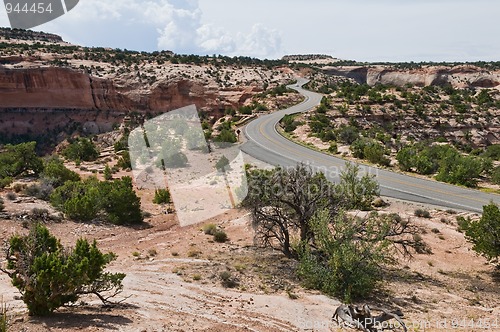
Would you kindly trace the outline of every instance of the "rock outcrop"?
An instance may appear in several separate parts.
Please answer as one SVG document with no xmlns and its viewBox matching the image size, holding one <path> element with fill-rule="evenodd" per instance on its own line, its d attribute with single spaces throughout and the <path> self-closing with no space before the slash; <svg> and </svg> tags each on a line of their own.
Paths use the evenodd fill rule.
<svg viewBox="0 0 500 332">
<path fill-rule="evenodd" d="M 371 86 L 379 84 L 398 86 L 403 86 L 407 84 L 418 86 L 441 85 L 450 84 L 455 87 L 460 88 L 474 87 L 491 88 L 495 88 L 500 86 L 500 71 L 491 71 L 471 65 L 463 65 L 454 67 L 440 66 L 429 66 L 416 69 L 399 69 L 388 66 L 361 66 L 329 67 L 325 68 L 325 72 L 331 75 L 337 76 L 341 76 L 353 79 L 359 83 L 363 84 L 365 83 Z"/>
<path fill-rule="evenodd" d="M 226 107 L 237 107 L 262 90 L 256 86 L 251 86 L 224 88 L 181 77 L 176 77 L 160 81 L 151 86 L 144 87 L 135 81 L 119 81 L 107 78 L 94 77 L 83 71 L 73 69 L 56 67 L 21 69 L 4 68 L 0 64 L 0 131 L 5 135 L 41 134 L 52 130 L 56 131 L 74 124 L 80 125 L 91 122 L 92 132 L 96 131 L 96 125 L 99 132 L 107 131 L 121 122 L 126 114 L 132 112 L 159 114 L 189 105 L 195 104 L 200 111 L 223 112 Z"/>
</svg>

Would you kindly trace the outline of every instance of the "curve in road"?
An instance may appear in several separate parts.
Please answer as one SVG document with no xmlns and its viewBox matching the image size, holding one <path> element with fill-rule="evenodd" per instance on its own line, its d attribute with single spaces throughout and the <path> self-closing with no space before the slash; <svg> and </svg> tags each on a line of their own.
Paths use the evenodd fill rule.
<svg viewBox="0 0 500 332">
<path fill-rule="evenodd" d="M 309 111 L 319 104 L 323 95 L 306 90 L 301 87 L 309 81 L 301 78 L 293 85 L 288 86 L 300 93 L 306 98 L 303 102 L 286 109 L 260 117 L 251 122 L 245 127 L 244 132 L 248 140 L 240 149 L 253 157 L 272 165 L 285 167 L 294 166 L 300 163 L 309 164 L 313 170 L 322 171 L 331 181 L 338 181 L 339 173 L 345 166 L 345 160 L 313 150 L 288 140 L 279 133 L 276 128 L 278 123 L 285 115 Z M 374 174 L 380 185 L 381 195 L 409 201 L 435 205 L 474 212 L 482 212 L 482 207 L 492 202 L 500 204 L 500 196 L 438 182 L 410 176 L 370 166 L 360 164 L 362 172 Z"/>
</svg>

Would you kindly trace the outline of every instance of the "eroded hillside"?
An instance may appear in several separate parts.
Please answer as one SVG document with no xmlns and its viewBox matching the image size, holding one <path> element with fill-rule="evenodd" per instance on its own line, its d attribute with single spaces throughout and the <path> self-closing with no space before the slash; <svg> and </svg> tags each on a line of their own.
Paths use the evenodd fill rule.
<svg viewBox="0 0 500 332">
<path fill-rule="evenodd" d="M 100 48 L 89 48 L 71 45 L 52 35 L 27 31 L 21 32 L 3 28 L 0 32 L 0 130 L 3 136 L 36 137 L 49 134 L 54 137 L 64 130 L 70 135 L 75 129 L 94 128 L 92 134 L 105 132 L 120 124 L 126 116 L 135 113 L 150 116 L 193 104 L 201 111 L 219 117 L 228 108 L 237 108 L 242 106 L 254 96 L 268 88 L 287 83 L 293 76 L 291 70 L 284 66 L 284 61 L 263 61 L 247 58 L 179 56 L 167 51 L 150 53 Z"/>
</svg>

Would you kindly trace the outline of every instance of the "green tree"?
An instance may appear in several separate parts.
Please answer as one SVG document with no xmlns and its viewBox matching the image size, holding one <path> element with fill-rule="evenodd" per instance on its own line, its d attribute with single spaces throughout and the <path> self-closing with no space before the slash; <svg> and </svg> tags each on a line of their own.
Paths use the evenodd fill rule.
<svg viewBox="0 0 500 332">
<path fill-rule="evenodd" d="M 314 246 L 302 242 L 298 245 L 299 259 L 298 275 L 303 281 L 306 287 L 320 290 L 328 294 L 339 297 L 345 302 L 349 302 L 368 296 L 382 279 L 383 265 L 396 263 L 395 252 L 399 251 L 409 254 L 412 248 L 426 246 L 422 241 L 413 236 L 418 230 L 396 214 L 380 215 L 373 213 L 364 219 L 351 217 L 340 212 L 332 221 L 330 212 L 323 210 L 316 213 L 311 220 L 311 227 L 315 237 Z"/>
<path fill-rule="evenodd" d="M 90 139 L 84 138 L 77 138 L 65 148 L 62 152 L 63 156 L 70 160 L 75 161 L 93 161 L 95 160 L 100 156 L 94 144 Z"/>
<path fill-rule="evenodd" d="M 339 141 L 347 144 L 351 144 L 359 138 L 359 131 L 356 127 L 350 126 L 344 126 L 337 130 L 337 131 L 336 135 Z"/>
<path fill-rule="evenodd" d="M 486 158 L 490 158 L 494 160 L 500 160 L 500 144 L 495 144 L 487 147 L 485 152 L 484 152 L 482 156 Z"/>
<path fill-rule="evenodd" d="M 330 205 L 333 212 L 339 204 L 340 199 L 336 199 L 334 187 L 332 183 L 328 181 L 322 173 L 312 173 L 311 169 L 304 165 L 299 165 L 295 168 L 278 168 L 272 171 L 266 171 L 256 170 L 249 173 L 247 177 L 248 181 L 248 194 L 244 201 L 243 206 L 250 208 L 252 215 L 252 224 L 256 234 L 256 240 L 265 246 L 273 247 L 277 244 L 277 249 L 281 250 L 287 257 L 296 257 L 296 253 L 292 247 L 292 237 L 297 231 L 301 241 L 308 242 L 312 237 L 309 221 L 318 209 L 323 209 Z"/>
<path fill-rule="evenodd" d="M 17 145 L 7 145 L 2 149 L 0 151 L 0 188 L 7 186 L 12 182 L 14 178 L 27 174 L 38 175 L 43 169 L 43 162 L 37 155 L 35 150 L 36 146 L 36 142 L 30 142 L 26 143 L 22 143 Z"/>
<path fill-rule="evenodd" d="M 405 146 L 397 153 L 396 158 L 399 164 L 399 168 L 403 171 L 410 171 L 415 167 L 416 161 L 417 152 L 415 148 L 411 146 Z"/>
<path fill-rule="evenodd" d="M 235 134 L 232 130 L 228 129 L 223 129 L 220 133 L 215 139 L 216 142 L 235 143 L 237 142 L 237 138 Z"/>
<path fill-rule="evenodd" d="M 500 185 L 500 166 L 498 166 L 492 171 L 491 178 L 493 183 L 499 185 Z"/>
<path fill-rule="evenodd" d="M 73 249 L 64 248 L 58 239 L 53 236 L 45 226 L 35 223 L 31 228 L 29 234 L 25 236 L 14 236 L 10 238 L 6 257 L 7 267 L 0 269 L 9 275 L 14 286 L 18 288 L 27 307 L 30 315 L 39 316 L 48 315 L 63 305 L 76 302 L 80 296 L 87 294 L 95 294 L 105 303 L 122 291 L 122 281 L 126 275 L 119 273 L 104 272 L 105 266 L 117 257 L 112 253 L 104 254 L 98 249 L 95 241 L 90 245 L 86 239 L 79 239 Z"/>
<path fill-rule="evenodd" d="M 473 249 L 475 252 L 489 260 L 497 259 L 500 255 L 500 210 L 498 206 L 492 203 L 483 207 L 483 213 L 481 219 L 478 221 L 470 221 L 465 227 L 465 233 L 467 240 L 473 244 Z"/>
<path fill-rule="evenodd" d="M 141 210 L 140 199 L 133 190 L 132 179 L 129 177 L 124 177 L 121 179 L 110 182 L 100 182 L 101 202 L 102 208 L 106 214 L 109 222 L 119 225 L 126 224 L 137 224 L 143 222 L 143 218 Z"/>
<path fill-rule="evenodd" d="M 295 120 L 295 115 L 285 115 L 281 121 L 281 123 L 283 127 L 285 132 L 292 132 L 296 129 L 299 124 L 299 122 Z"/>
<path fill-rule="evenodd" d="M 340 182 L 337 186 L 337 191 L 340 196 L 344 198 L 346 209 L 356 209 L 367 210 L 371 209 L 371 204 L 374 198 L 379 195 L 379 184 L 374 180 L 374 176 L 367 174 L 359 177 L 359 173 L 360 169 L 358 165 L 350 163 L 346 163 L 346 168 L 340 175 Z"/>
<path fill-rule="evenodd" d="M 79 181 L 80 177 L 77 173 L 72 171 L 65 167 L 63 161 L 55 156 L 51 157 L 45 161 L 43 170 L 41 174 L 42 178 L 46 179 L 50 183 L 55 187 L 59 187 L 68 181 Z"/>
<path fill-rule="evenodd" d="M 385 148 L 381 144 L 374 140 L 364 138 L 360 138 L 353 142 L 350 148 L 353 152 L 353 156 L 360 159 L 365 159 L 373 163 L 378 164 L 384 166 L 389 166 L 390 161 L 385 155 Z"/>
<path fill-rule="evenodd" d="M 167 204 L 171 202 L 171 195 L 168 189 L 156 189 L 155 191 L 155 195 L 153 201 L 154 204 Z"/>
<path fill-rule="evenodd" d="M 115 224 L 130 224 L 139 223 L 143 221 L 140 205 L 140 200 L 134 192 L 131 178 L 127 177 L 109 182 L 100 182 L 94 177 L 81 182 L 74 182 L 68 181 L 62 186 L 54 190 L 50 198 L 52 205 L 63 212 L 70 218 L 79 221 L 90 221 L 102 214 L 106 220 Z"/>
<path fill-rule="evenodd" d="M 121 156 L 116 165 L 124 170 L 133 168 L 132 167 L 131 160 L 129 151 L 123 151 L 121 154 Z"/>
<path fill-rule="evenodd" d="M 477 184 L 477 180 L 483 171 L 483 164 L 480 159 L 469 156 L 461 156 L 458 152 L 450 150 L 445 153 L 440 162 L 439 174 L 436 177 L 437 180 L 449 183 L 463 185 L 469 187 L 475 187 Z"/>
<path fill-rule="evenodd" d="M 54 190 L 50 197 L 51 204 L 63 212 L 71 219 L 79 221 L 89 221 L 96 218 L 100 209 L 102 201 L 101 198 L 101 193 L 99 189 L 99 181 L 95 178 L 90 178 L 82 182 L 68 181 L 62 186 Z"/>
<path fill-rule="evenodd" d="M 111 169 L 107 163 L 106 165 L 103 172 L 104 178 L 105 180 L 109 181 L 113 179 L 113 178 L 112 174 Z"/>
</svg>

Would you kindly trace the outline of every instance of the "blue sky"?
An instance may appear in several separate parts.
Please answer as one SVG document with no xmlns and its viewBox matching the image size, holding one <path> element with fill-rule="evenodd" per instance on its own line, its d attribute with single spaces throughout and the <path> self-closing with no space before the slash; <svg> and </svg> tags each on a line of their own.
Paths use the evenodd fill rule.
<svg viewBox="0 0 500 332">
<path fill-rule="evenodd" d="M 500 60 L 500 25 L 498 19 L 500 12 L 500 2 L 496 0 L 413 0 L 255 0 L 249 1 L 227 0 L 81 0 L 78 6 L 64 16 L 34 29 L 60 34 L 67 41 L 87 46 L 106 46 L 149 51 L 166 49 L 179 53 L 245 55 L 263 58 L 277 58 L 286 54 L 309 53 L 326 53 L 339 58 L 363 61 L 453 61 Z M 8 19 L 4 10 L 0 10 L 0 26 L 8 26 Z"/>
</svg>

